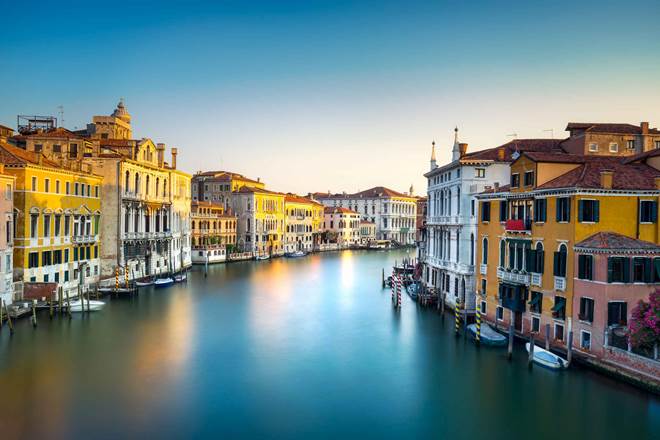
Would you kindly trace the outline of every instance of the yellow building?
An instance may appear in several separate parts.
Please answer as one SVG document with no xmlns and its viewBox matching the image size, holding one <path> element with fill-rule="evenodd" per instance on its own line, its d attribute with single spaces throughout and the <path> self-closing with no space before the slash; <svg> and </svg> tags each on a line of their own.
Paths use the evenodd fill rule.
<svg viewBox="0 0 660 440">
<path fill-rule="evenodd" d="M 285 252 L 306 251 L 308 252 L 314 250 L 315 244 L 315 238 L 319 237 L 321 222 L 320 218 L 323 211 L 323 205 L 313 200 L 292 194 L 286 194 L 285 199 L 285 231 L 284 248 Z M 315 227 L 315 216 L 316 218 L 316 230 Z"/>
<path fill-rule="evenodd" d="M 5 304 L 11 304 L 13 299 L 13 236 L 14 232 L 13 221 L 13 195 L 15 184 L 15 177 L 4 172 L 4 163 L 0 163 L 0 250 L 0 307 L 3 300 Z"/>
<path fill-rule="evenodd" d="M 231 194 L 246 186 L 261 189 L 265 189 L 265 184 L 258 179 L 254 180 L 237 173 L 226 171 L 208 171 L 196 173 L 192 179 L 192 200 L 209 202 L 223 205 L 225 209 L 231 208 Z"/>
<path fill-rule="evenodd" d="M 519 333 L 539 332 L 543 338 L 548 330 L 552 343 L 563 347 L 573 326 L 572 317 L 577 316 L 574 299 L 574 281 L 577 277 L 574 246 L 599 232 L 615 233 L 645 241 L 658 243 L 660 233 L 657 218 L 657 206 L 660 183 L 660 171 L 642 161 L 633 161 L 620 157 L 597 157 L 556 152 L 523 152 L 511 165 L 511 185 L 489 190 L 479 196 L 479 214 L 477 252 L 477 305 L 488 320 L 499 325 L 510 326 L 511 320 Z"/>
<path fill-rule="evenodd" d="M 191 210 L 192 230 L 192 259 L 193 263 L 201 264 L 219 262 L 225 261 L 228 254 L 232 252 L 236 245 L 236 229 L 237 225 L 236 216 L 226 213 L 223 206 L 206 202 L 201 202 L 193 201 Z"/>
<path fill-rule="evenodd" d="M 14 249 L 14 280 L 26 282 L 57 282 L 62 286 L 65 294 L 76 295 L 80 279 L 84 285 L 98 282 L 100 271 L 100 249 L 99 224 L 101 213 L 101 194 L 102 178 L 92 173 L 90 168 L 78 161 L 69 162 L 66 167 L 54 160 L 45 159 L 41 153 L 29 152 L 4 143 L 0 143 L 0 162 L 5 163 L 5 172 L 15 177 L 16 183 L 14 194 L 15 230 Z"/>
<path fill-rule="evenodd" d="M 233 209 L 236 214 L 238 223 L 237 232 L 237 245 L 240 250 L 259 254 L 280 255 L 284 253 L 285 209 L 285 194 L 251 186 L 244 186 L 232 194 Z"/>
</svg>

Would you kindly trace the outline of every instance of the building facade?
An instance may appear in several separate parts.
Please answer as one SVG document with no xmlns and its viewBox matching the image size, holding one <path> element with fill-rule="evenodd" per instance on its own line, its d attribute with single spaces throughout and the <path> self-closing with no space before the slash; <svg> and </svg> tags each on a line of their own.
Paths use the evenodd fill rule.
<svg viewBox="0 0 660 440">
<path fill-rule="evenodd" d="M 360 244 L 360 214 L 347 208 L 337 207 L 328 207 L 326 206 L 324 210 L 324 231 L 326 235 L 325 241 L 331 243 L 337 243 L 340 248 L 345 248 Z"/>
<path fill-rule="evenodd" d="M 169 176 L 171 200 L 170 221 L 172 236 L 172 245 L 170 261 L 170 266 L 173 271 L 178 271 L 190 267 L 192 263 L 192 244 L 191 239 L 192 235 L 191 220 L 191 176 L 181 171 L 176 169 L 176 158 L 178 152 L 176 148 L 172 148 L 172 161 Z"/>
<path fill-rule="evenodd" d="M 254 180 L 246 177 L 240 174 L 226 171 L 209 171 L 205 172 L 199 172 L 194 175 L 192 179 L 192 200 L 209 202 L 223 205 L 226 211 L 232 207 L 232 193 L 237 191 L 244 186 L 248 186 L 259 189 L 265 189 L 265 184 L 258 179 Z"/>
<path fill-rule="evenodd" d="M 304 251 L 309 252 L 315 249 L 315 238 L 320 230 L 317 222 L 314 222 L 315 209 L 323 205 L 310 199 L 287 193 L 284 200 L 285 204 L 285 227 L 284 250 L 286 252 Z"/>
<path fill-rule="evenodd" d="M 4 173 L 4 163 L 0 163 L 0 204 L 0 308 L 3 304 L 11 304 L 13 300 L 13 268 L 14 218 L 13 194 L 15 185 L 15 176 Z"/>
<path fill-rule="evenodd" d="M 251 252 L 261 255 L 280 255 L 284 253 L 285 211 L 285 194 L 250 186 L 242 186 L 239 190 L 232 193 L 232 199 L 233 211 L 237 218 L 237 246 L 240 251 Z"/>
<path fill-rule="evenodd" d="M 236 236 L 237 220 L 235 216 L 225 213 L 223 205 L 206 202 L 200 202 L 192 201 L 192 236 L 193 262 L 199 264 L 212 263 L 225 261 L 227 256 L 236 246 Z"/>
<path fill-rule="evenodd" d="M 375 223 L 368 221 L 362 220 L 359 222 L 360 232 L 360 245 L 366 246 L 376 241 L 376 227 Z"/>
<path fill-rule="evenodd" d="M 417 198 L 412 195 L 412 189 L 407 195 L 384 187 L 375 187 L 367 190 L 352 194 L 313 193 L 313 197 L 327 207 L 341 207 L 359 213 L 361 219 L 375 223 L 377 228 L 377 240 L 389 240 L 401 245 L 415 245 L 415 240 L 417 209 Z"/>
<path fill-rule="evenodd" d="M 101 244 L 100 233 L 101 203 L 103 179 L 94 173 L 88 165 L 81 162 L 69 162 L 65 168 L 62 164 L 45 158 L 43 154 L 24 150 L 8 144 L 0 144 L 0 162 L 5 165 L 5 173 L 16 178 L 14 190 L 14 247 L 13 268 L 14 280 L 20 282 L 56 282 L 63 288 L 64 295 L 77 296 L 79 287 L 84 288 L 99 281 Z"/>
</svg>

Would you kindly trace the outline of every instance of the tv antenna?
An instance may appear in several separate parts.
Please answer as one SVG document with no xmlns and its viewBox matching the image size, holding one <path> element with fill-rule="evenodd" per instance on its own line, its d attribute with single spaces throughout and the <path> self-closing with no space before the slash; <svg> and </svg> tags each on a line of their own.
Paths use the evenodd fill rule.
<svg viewBox="0 0 660 440">
<path fill-rule="evenodd" d="M 63 105 L 59 105 L 57 108 L 60 121 L 60 127 L 64 127 L 64 109 Z"/>
<path fill-rule="evenodd" d="M 514 132 L 514 133 L 506 135 L 508 137 L 513 137 L 513 139 L 517 139 L 518 134 Z"/>
</svg>

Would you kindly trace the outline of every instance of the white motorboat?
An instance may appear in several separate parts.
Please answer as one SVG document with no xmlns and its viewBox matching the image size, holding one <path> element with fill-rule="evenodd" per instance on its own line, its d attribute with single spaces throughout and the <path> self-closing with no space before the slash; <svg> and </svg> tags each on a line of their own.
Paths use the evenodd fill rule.
<svg viewBox="0 0 660 440">
<path fill-rule="evenodd" d="M 89 305 L 87 300 L 76 300 L 70 302 L 68 306 L 71 312 L 78 312 L 91 311 L 98 311 L 102 310 L 105 305 L 105 302 L 96 300 L 89 300 Z"/>
<path fill-rule="evenodd" d="M 175 275 L 174 277 L 174 281 L 177 282 L 182 282 L 187 280 L 187 275 L 184 271 L 183 273 Z"/>
<path fill-rule="evenodd" d="M 306 253 L 304 251 L 298 250 L 299 251 L 292 252 L 287 254 L 286 256 L 290 258 L 295 258 L 302 257 L 306 256 Z"/>
<path fill-rule="evenodd" d="M 150 286 L 154 284 L 154 280 L 150 278 L 145 279 L 134 282 L 137 287 L 143 287 Z"/>
<path fill-rule="evenodd" d="M 486 323 L 482 323 L 480 331 L 480 342 L 485 345 L 496 346 L 506 346 L 508 341 L 507 338 L 496 331 Z M 474 339 L 476 337 L 477 330 L 476 328 L 476 324 L 469 324 L 468 327 L 468 331 Z"/>
<path fill-rule="evenodd" d="M 551 369 L 558 370 L 562 369 L 567 368 L 568 362 L 564 359 L 557 355 L 538 346 L 534 346 L 533 361 L 540 365 Z M 527 352 L 529 353 L 530 347 L 529 341 L 526 345 Z"/>
<path fill-rule="evenodd" d="M 265 255 L 257 255 L 255 259 L 258 260 L 266 260 L 270 259 L 270 256 L 267 254 L 263 254 Z"/>
<path fill-rule="evenodd" d="M 164 277 L 166 278 L 159 278 L 154 281 L 154 286 L 157 288 L 167 287 L 173 284 L 174 280 L 173 279 L 169 277 Z"/>
</svg>

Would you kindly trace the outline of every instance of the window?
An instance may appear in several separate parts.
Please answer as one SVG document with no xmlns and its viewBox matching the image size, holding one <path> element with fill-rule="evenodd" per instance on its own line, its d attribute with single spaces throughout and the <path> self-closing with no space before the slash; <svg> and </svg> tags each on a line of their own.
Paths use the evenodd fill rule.
<svg viewBox="0 0 660 440">
<path fill-rule="evenodd" d="M 30 252 L 29 255 L 28 267 L 31 268 L 35 268 L 39 267 L 38 258 L 38 253 L 36 252 Z"/>
<path fill-rule="evenodd" d="M 655 223 L 657 220 L 657 202 L 650 200 L 640 200 L 639 211 L 639 219 L 640 223 Z"/>
<path fill-rule="evenodd" d="M 50 220 L 51 216 L 49 215 L 45 215 L 44 218 L 44 237 L 50 237 Z"/>
<path fill-rule="evenodd" d="M 31 191 L 36 192 L 37 190 L 37 177 L 32 177 L 31 180 Z"/>
<path fill-rule="evenodd" d="M 590 298 L 582 297 L 580 299 L 580 307 L 578 316 L 580 321 L 593 322 L 594 312 L 594 300 Z"/>
<path fill-rule="evenodd" d="M 561 277 L 566 277 L 567 246 L 562 244 L 557 252 L 554 253 L 554 261 L 553 272 L 554 276 Z"/>
<path fill-rule="evenodd" d="M 60 236 L 61 224 L 61 215 L 55 215 L 54 220 L 54 235 L 55 237 L 59 237 Z"/>
<path fill-rule="evenodd" d="M 44 251 L 42 254 L 42 266 L 48 266 L 52 264 L 52 256 L 51 251 Z"/>
<path fill-rule="evenodd" d="M 44 184 L 44 192 L 48 193 L 49 191 L 50 193 L 50 179 L 46 178 Z"/>
<path fill-rule="evenodd" d="M 487 292 L 487 281 L 484 277 L 484 279 L 481 279 L 481 294 L 484 296 L 486 296 Z M 484 311 L 483 313 L 485 313 Z"/>
<path fill-rule="evenodd" d="M 531 294 L 531 299 L 529 302 L 530 308 L 530 312 L 540 314 L 542 311 L 542 304 L 543 294 L 542 292 L 532 291 Z"/>
<path fill-rule="evenodd" d="M 627 149 L 630 150 L 634 150 L 635 148 L 634 144 L 634 140 L 628 140 L 626 141 Z"/>
<path fill-rule="evenodd" d="M 591 223 L 595 223 L 599 221 L 599 200 L 578 200 L 578 221 L 583 222 Z"/>
<path fill-rule="evenodd" d="M 540 318 L 538 317 L 533 316 L 531 319 L 531 322 L 532 332 L 537 333 L 541 332 L 540 331 Z"/>
<path fill-rule="evenodd" d="M 580 346 L 580 347 L 585 350 L 590 350 L 591 348 L 591 333 L 583 330 L 581 331 Z"/>
<path fill-rule="evenodd" d="M 612 153 L 617 153 L 618 151 L 618 144 L 613 142 L 609 144 L 609 152 Z"/>
<path fill-rule="evenodd" d="M 633 257 L 633 282 L 638 283 L 651 283 L 653 278 L 652 263 L 651 258 L 641 257 Z"/>
<path fill-rule="evenodd" d="M 40 152 L 44 149 L 43 148 L 42 144 L 35 144 L 34 147 L 34 151 L 36 152 Z"/>
<path fill-rule="evenodd" d="M 547 199 L 534 199 L 534 222 L 545 222 L 547 213 Z"/>
<path fill-rule="evenodd" d="M 499 218 L 500 222 L 504 222 L 507 220 L 508 212 L 508 204 L 506 200 L 503 200 L 499 202 Z"/>
<path fill-rule="evenodd" d="M 593 255 L 578 255 L 578 278 L 584 280 L 593 280 Z"/>
<path fill-rule="evenodd" d="M 74 195 L 79 195 L 79 183 L 76 182 L 74 185 Z"/>
<path fill-rule="evenodd" d="M 488 239 L 486 238 L 484 238 L 482 244 L 482 264 L 486 265 L 488 262 Z"/>
<path fill-rule="evenodd" d="M 561 198 L 556 198 L 556 222 L 570 222 L 570 198 L 566 197 Z"/>
<path fill-rule="evenodd" d="M 475 171 L 475 177 L 478 178 L 485 178 L 485 171 L 487 171 L 483 168 L 476 168 Z"/>
<path fill-rule="evenodd" d="M 471 216 L 474 217 L 475 213 L 475 200 L 471 200 Z"/>
<path fill-rule="evenodd" d="M 518 188 L 520 185 L 520 176 L 518 173 L 515 173 L 511 174 L 511 178 L 510 185 L 511 183 L 511 188 Z"/>
<path fill-rule="evenodd" d="M 627 302 L 620 302 L 608 302 L 608 326 L 616 326 L 620 325 L 624 326 L 627 325 Z"/>
<path fill-rule="evenodd" d="M 555 339 L 558 341 L 563 341 L 564 339 L 564 326 L 561 324 L 555 323 L 555 327 L 554 325 L 555 331 Z"/>
<path fill-rule="evenodd" d="M 31 214 L 31 238 L 37 238 L 38 236 L 38 215 L 36 214 Z"/>
<path fill-rule="evenodd" d="M 56 250 L 54 251 L 53 252 L 53 263 L 56 264 L 61 264 L 62 262 L 62 250 Z"/>
<path fill-rule="evenodd" d="M 599 148 L 597 143 L 590 143 L 589 146 L 589 151 L 592 152 L 598 152 Z"/>
<path fill-rule="evenodd" d="M 65 182 L 65 192 L 68 196 L 70 193 L 70 182 Z"/>
<path fill-rule="evenodd" d="M 481 301 L 480 306 L 480 312 L 482 315 L 486 315 L 487 313 L 487 302 L 485 301 Z"/>
<path fill-rule="evenodd" d="M 524 174 L 524 186 L 530 186 L 534 185 L 534 171 L 526 171 Z"/>
<path fill-rule="evenodd" d="M 5 191 L 5 200 L 12 200 L 12 185 L 10 184 L 6 184 Z"/>
<path fill-rule="evenodd" d="M 61 153 L 61 145 L 57 144 L 54 144 L 52 148 L 54 153 Z"/>
<path fill-rule="evenodd" d="M 544 271 L 544 253 L 543 244 L 540 242 L 538 242 L 535 249 L 532 254 L 532 257 L 534 261 L 530 271 L 531 272 L 542 274 Z"/>
<path fill-rule="evenodd" d="M 60 192 L 60 181 L 58 180 L 56 180 L 55 185 L 55 193 L 59 194 Z"/>
<path fill-rule="evenodd" d="M 503 321 L 503 307 L 501 306 L 497 306 L 496 311 L 496 319 L 501 321 L 502 319 Z"/>
<path fill-rule="evenodd" d="M 608 257 L 608 283 L 628 283 L 630 280 L 630 258 L 622 257 Z"/>
<path fill-rule="evenodd" d="M 660 140 L 656 140 L 655 143 L 655 149 L 660 149 Z"/>
<path fill-rule="evenodd" d="M 490 220 L 490 207 L 491 203 L 489 202 L 481 202 L 481 218 L 482 222 L 489 222 Z"/>
</svg>

